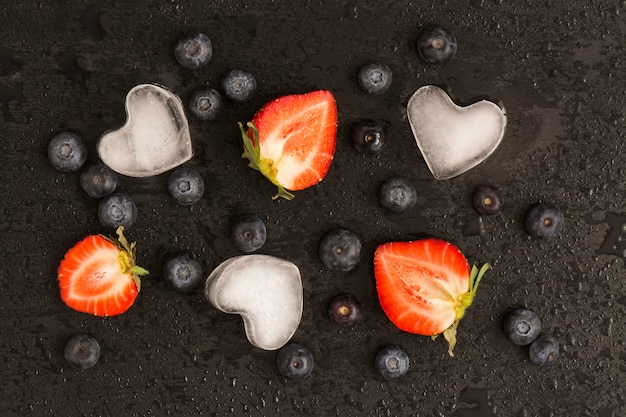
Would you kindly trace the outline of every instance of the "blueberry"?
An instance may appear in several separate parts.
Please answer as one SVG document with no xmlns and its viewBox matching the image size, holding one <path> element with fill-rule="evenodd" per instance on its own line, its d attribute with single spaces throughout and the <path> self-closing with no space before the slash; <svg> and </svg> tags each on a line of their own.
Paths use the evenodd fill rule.
<svg viewBox="0 0 626 417">
<path fill-rule="evenodd" d="M 176 59 L 182 67 L 189 69 L 198 69 L 208 64 L 211 59 L 213 50 L 211 41 L 204 33 L 194 33 L 182 36 L 177 42 L 174 49 L 174 54 Z"/>
<path fill-rule="evenodd" d="M 331 321 L 343 326 L 352 326 L 362 319 L 361 304 L 353 294 L 344 293 L 346 294 L 340 294 L 334 297 L 330 302 L 328 306 L 328 315 Z"/>
<path fill-rule="evenodd" d="M 277 367 L 280 373 L 285 377 L 291 379 L 302 379 L 308 377 L 312 372 L 314 365 L 314 359 L 310 350 L 304 345 L 296 343 L 289 343 L 280 350 L 277 356 Z"/>
<path fill-rule="evenodd" d="M 162 271 L 164 279 L 171 284 L 174 289 L 181 292 L 191 291 L 199 285 L 203 277 L 202 270 L 202 265 L 194 257 L 191 253 L 185 252 L 178 252 L 167 256 L 163 265 Z"/>
<path fill-rule="evenodd" d="M 382 207 L 393 213 L 404 213 L 412 209 L 415 205 L 417 200 L 417 196 L 415 188 L 408 179 L 401 177 L 394 177 L 384 182 L 379 190 L 379 200 Z"/>
<path fill-rule="evenodd" d="M 107 165 L 100 161 L 90 165 L 81 172 L 80 177 L 80 184 L 84 191 L 92 198 L 100 198 L 108 195 L 114 192 L 118 183 L 118 176 L 116 172 L 110 169 Z"/>
<path fill-rule="evenodd" d="M 77 172 L 83 165 L 87 158 L 87 148 L 85 143 L 81 136 L 74 132 L 66 131 L 54 136 L 49 143 L 48 148 L 48 158 L 55 169 L 65 172 Z"/>
<path fill-rule="evenodd" d="M 386 142 L 385 130 L 381 123 L 371 120 L 365 120 L 356 123 L 351 127 L 350 136 L 352 146 L 358 151 L 363 154 L 370 155 L 376 155 L 380 154 Z"/>
<path fill-rule="evenodd" d="M 231 228 L 231 239 L 240 251 L 248 253 L 253 252 L 261 248 L 265 244 L 267 232 L 265 224 L 259 217 L 251 215 L 243 215 L 236 219 Z"/>
<path fill-rule="evenodd" d="M 320 259 L 327 269 L 334 271 L 339 271 L 346 272 L 351 270 L 359 263 L 361 255 L 361 242 L 357 235 L 351 231 L 341 228 L 328 231 L 323 237 L 319 245 L 319 255 Z"/>
<path fill-rule="evenodd" d="M 127 228 L 133 225 L 137 217 L 137 209 L 135 204 L 130 197 L 122 193 L 114 193 L 107 196 L 100 201 L 98 209 L 98 215 L 100 223 L 104 226 L 116 229 L 120 226 Z"/>
<path fill-rule="evenodd" d="M 533 342 L 539 335 L 541 331 L 541 322 L 539 316 L 534 312 L 527 309 L 520 308 L 512 311 L 507 314 L 504 320 L 503 327 L 504 332 L 509 340 L 516 345 L 527 345 Z"/>
<path fill-rule="evenodd" d="M 190 111 L 197 119 L 207 121 L 214 120 L 220 112 L 222 107 L 222 100 L 218 91 L 208 87 L 201 87 L 193 92 L 190 98 L 189 107 Z"/>
<path fill-rule="evenodd" d="M 549 240 L 557 237 L 562 231 L 564 223 L 564 217 L 562 212 L 559 207 L 551 203 L 539 203 L 531 208 L 527 213 L 525 219 L 526 228 L 529 235 L 535 238 L 543 240 Z"/>
<path fill-rule="evenodd" d="M 419 55 L 424 62 L 431 64 L 444 64 L 455 56 L 457 49 L 457 43 L 455 35 L 446 29 L 440 26 L 434 26 L 428 28 L 421 32 L 417 40 L 416 48 Z"/>
<path fill-rule="evenodd" d="M 381 349 L 378 353 L 375 360 L 375 366 L 378 371 L 385 380 L 390 381 L 396 380 L 406 374 L 409 368 L 409 359 L 406 353 L 401 348 L 394 346 L 388 346 Z"/>
<path fill-rule="evenodd" d="M 71 366 L 81 369 L 86 369 L 95 365 L 99 358 L 101 349 L 99 343 L 92 335 L 86 334 L 78 334 L 71 337 L 66 343 L 64 351 L 64 357 Z"/>
<path fill-rule="evenodd" d="M 168 193 L 181 205 L 191 205 L 198 201 L 204 194 L 204 181 L 198 172 L 191 168 L 187 167 L 183 167 L 177 169 L 170 174 L 168 181 Z"/>
<path fill-rule="evenodd" d="M 495 186 L 489 185 L 480 185 L 475 190 L 473 196 L 473 207 L 480 215 L 494 215 L 502 211 L 503 205 L 499 190 Z"/>
<path fill-rule="evenodd" d="M 241 69 L 233 69 L 223 77 L 221 85 L 225 95 L 230 99 L 237 102 L 244 102 L 251 98 L 255 92 L 257 87 L 256 79 L 251 73 Z"/>
<path fill-rule="evenodd" d="M 554 362 L 558 357 L 560 348 L 557 339 L 552 336 L 546 335 L 541 335 L 529 346 L 529 356 L 531 361 L 536 364 L 542 366 L 547 366 Z"/>
<path fill-rule="evenodd" d="M 360 68 L 358 72 L 358 84 L 362 90 L 369 94 L 381 94 L 388 90 L 392 82 L 392 73 L 389 67 L 382 63 L 376 62 L 371 62 Z"/>
</svg>

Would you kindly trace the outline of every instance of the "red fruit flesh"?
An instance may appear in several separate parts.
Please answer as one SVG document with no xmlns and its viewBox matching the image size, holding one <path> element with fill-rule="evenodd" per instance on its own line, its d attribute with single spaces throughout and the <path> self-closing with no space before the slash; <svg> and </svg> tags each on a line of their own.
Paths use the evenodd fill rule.
<svg viewBox="0 0 626 417">
<path fill-rule="evenodd" d="M 489 268 L 488 264 L 479 271 L 474 267 L 471 271 L 466 259 L 457 247 L 445 241 L 437 239 L 427 239 L 413 242 L 393 242 L 380 245 L 374 254 L 374 268 L 377 290 L 382 309 L 395 326 L 404 331 L 421 335 L 434 336 L 443 333 L 450 345 L 449 351 L 451 355 L 455 342 L 456 328 L 466 309 L 471 303 L 482 275 Z"/>
<path fill-rule="evenodd" d="M 249 158 L 251 167 L 258 170 L 279 187 L 278 197 L 293 198 L 290 193 L 281 193 L 281 189 L 295 191 L 304 189 L 319 183 L 327 173 L 335 153 L 337 122 L 337 111 L 335 99 L 330 91 L 320 90 L 304 94 L 283 96 L 268 103 L 257 112 L 246 133 L 243 129 L 245 151 L 243 157 Z M 246 140 L 251 141 L 252 150 L 246 145 Z"/>
<path fill-rule="evenodd" d="M 453 323 L 456 317 L 454 308 L 458 295 L 469 292 L 469 276 L 470 270 L 468 262 L 458 249 L 445 241 L 433 240 L 410 242 L 393 242 L 379 246 L 375 253 L 374 262 L 377 288 L 381 305 L 386 314 L 398 328 L 408 332 L 431 336 L 441 333 Z"/>
<path fill-rule="evenodd" d="M 139 280 L 138 275 L 144 275 L 148 272 L 140 267 L 134 265 L 134 246 L 128 245 L 120 234 L 120 243 L 99 235 L 91 235 L 80 241 L 68 251 L 58 267 L 58 281 L 60 289 L 61 298 L 67 306 L 77 311 L 99 316 L 113 316 L 125 312 L 134 303 L 139 291 Z"/>
</svg>

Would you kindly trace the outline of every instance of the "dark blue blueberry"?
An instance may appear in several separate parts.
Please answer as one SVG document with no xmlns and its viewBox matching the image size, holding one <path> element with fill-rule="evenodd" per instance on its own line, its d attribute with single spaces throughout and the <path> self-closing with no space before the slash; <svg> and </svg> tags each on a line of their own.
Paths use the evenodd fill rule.
<svg viewBox="0 0 626 417">
<path fill-rule="evenodd" d="M 137 216 L 137 209 L 135 204 L 131 198 L 125 194 L 121 193 L 114 193 L 105 197 L 100 201 L 98 209 L 98 217 L 101 224 L 106 227 L 117 229 L 120 225 L 127 229 L 135 223 Z"/>
<path fill-rule="evenodd" d="M 362 319 L 361 305 L 357 298 L 353 294 L 344 293 L 336 296 L 331 300 L 328 306 L 328 315 L 331 321 L 343 326 L 352 326 Z"/>
<path fill-rule="evenodd" d="M 475 190 L 473 196 L 473 207 L 480 215 L 494 215 L 502 211 L 503 205 L 501 196 L 499 191 L 495 186 L 489 185 L 480 185 Z"/>
<path fill-rule="evenodd" d="M 58 134 L 51 139 L 48 146 L 48 157 L 53 167 L 59 171 L 68 172 L 77 172 L 83 165 L 87 158 L 87 148 L 85 143 L 81 136 L 73 132 L 66 131 Z"/>
<path fill-rule="evenodd" d="M 393 213 L 404 213 L 410 210 L 415 206 L 417 199 L 416 189 L 408 179 L 401 177 L 394 177 L 384 182 L 379 190 L 379 201 L 382 207 Z"/>
<path fill-rule="evenodd" d="M 80 183 L 82 188 L 90 197 L 99 198 L 106 196 L 114 192 L 118 183 L 118 175 L 105 164 L 100 161 L 96 163 L 91 164 L 82 171 L 80 175 Z"/>
<path fill-rule="evenodd" d="M 325 234 L 320 242 L 318 251 L 320 259 L 327 269 L 334 271 L 340 271 L 344 272 L 352 270 L 359 262 L 361 257 L 361 242 L 357 235 L 351 231 L 342 228 L 338 228 L 330 231 Z"/>
<path fill-rule="evenodd" d="M 197 69 L 206 65 L 210 62 L 213 50 L 211 41 L 204 33 L 195 33 L 193 34 L 187 34 L 181 37 L 176 44 L 174 50 L 174 54 L 176 59 L 182 67 L 189 69 Z"/>
<path fill-rule="evenodd" d="M 381 94 L 388 90 L 392 82 L 392 73 L 389 67 L 382 63 L 376 62 L 371 62 L 360 68 L 358 72 L 358 84 L 362 90 L 369 94 Z"/>
<path fill-rule="evenodd" d="M 552 336 L 546 335 L 541 335 L 529 346 L 529 356 L 531 361 L 536 364 L 542 366 L 547 366 L 554 362 L 558 357 L 560 348 L 557 339 Z"/>
<path fill-rule="evenodd" d="M 406 374 L 409 368 L 409 359 L 406 353 L 401 348 L 394 346 L 388 346 L 381 349 L 378 353 L 375 360 L 375 366 L 378 371 L 385 380 L 390 381 L 396 380 Z"/>
<path fill-rule="evenodd" d="M 291 379 L 302 379 L 308 377 L 311 373 L 314 367 L 314 359 L 310 350 L 304 345 L 296 343 L 290 343 L 282 347 L 277 356 L 277 367 L 280 373 L 285 377 Z"/>
<path fill-rule="evenodd" d="M 237 218 L 234 222 L 231 228 L 231 239 L 240 251 L 248 253 L 253 252 L 261 248 L 265 243 L 267 234 L 265 224 L 259 217 L 251 215 L 244 215 Z"/>
<path fill-rule="evenodd" d="M 167 256 L 162 268 L 163 278 L 176 290 L 182 292 L 190 291 L 197 287 L 201 282 L 203 277 L 202 270 L 202 265 L 194 257 L 191 253 L 185 252 L 178 252 Z"/>
<path fill-rule="evenodd" d="M 242 102 L 246 101 L 252 97 L 256 91 L 257 85 L 256 79 L 251 73 L 241 69 L 233 69 L 222 78 L 222 88 L 226 96 L 230 99 L 237 102 Z"/>
<path fill-rule="evenodd" d="M 562 231 L 564 223 L 564 217 L 562 212 L 559 207 L 551 203 L 539 203 L 531 208 L 527 213 L 525 219 L 526 228 L 529 235 L 535 238 L 543 240 L 548 240 L 556 238 Z"/>
<path fill-rule="evenodd" d="M 189 110 L 194 116 L 200 120 L 204 120 L 206 121 L 215 119 L 221 111 L 222 107 L 222 100 L 218 91 L 208 87 L 201 87 L 193 92 L 190 98 L 189 105 Z"/>
<path fill-rule="evenodd" d="M 386 137 L 384 128 L 382 124 L 376 121 L 370 120 L 365 120 L 355 123 L 351 128 L 350 137 L 352 146 L 358 151 L 363 154 L 370 155 L 376 155 L 380 154 L 386 142 Z"/>
<path fill-rule="evenodd" d="M 431 64 L 444 64 L 455 56 L 457 49 L 457 43 L 455 35 L 441 26 L 433 26 L 422 31 L 418 38 L 416 47 L 419 55 L 424 62 Z"/>
<path fill-rule="evenodd" d="M 517 345 L 527 345 L 533 342 L 539 335 L 541 331 L 541 322 L 539 316 L 534 312 L 527 309 L 520 308 L 514 310 L 507 314 L 504 320 L 503 327 L 504 333 L 511 342 Z"/>
<path fill-rule="evenodd" d="M 67 362 L 73 367 L 81 369 L 86 369 L 95 365 L 99 358 L 101 350 L 98 342 L 92 335 L 86 334 L 78 334 L 71 337 L 66 343 L 64 351 L 64 356 Z"/>
<path fill-rule="evenodd" d="M 191 168 L 187 167 L 177 169 L 170 174 L 168 181 L 168 193 L 181 205 L 191 205 L 198 201 L 204 194 L 204 181 L 198 172 Z"/>
</svg>

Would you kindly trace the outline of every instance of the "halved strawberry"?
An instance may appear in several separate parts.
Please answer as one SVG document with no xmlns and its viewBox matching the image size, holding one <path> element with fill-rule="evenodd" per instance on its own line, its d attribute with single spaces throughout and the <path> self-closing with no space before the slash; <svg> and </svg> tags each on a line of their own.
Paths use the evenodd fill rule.
<svg viewBox="0 0 626 417">
<path fill-rule="evenodd" d="M 336 144 L 337 118 L 336 102 L 331 92 L 325 89 L 298 95 L 289 95 L 278 98 L 266 104 L 255 115 L 247 130 L 239 123 L 244 145 L 244 152 L 242 156 L 250 161 L 249 166 L 259 171 L 278 187 L 278 191 L 274 198 L 280 197 L 291 199 L 295 196 L 290 192 L 304 189 L 314 185 L 321 181 L 327 173 L 333 158 Z"/>
<path fill-rule="evenodd" d="M 394 242 L 382 244 L 376 249 L 374 257 L 374 270 L 378 295 L 381 306 L 388 318 L 401 330 L 422 335 L 433 336 L 443 334 L 449 345 L 449 354 L 453 357 L 453 350 L 456 343 L 456 333 L 457 327 L 466 310 L 472 303 L 480 281 L 490 265 L 485 263 L 479 271 L 476 266 L 470 267 L 465 257 L 457 247 L 445 241 L 437 239 L 427 239 L 409 242 Z"/>
<path fill-rule="evenodd" d="M 58 268 L 58 280 L 61 297 L 67 306 L 77 311 L 99 316 L 113 316 L 125 312 L 133 303 L 137 296 L 140 289 L 140 276 L 148 274 L 147 270 L 135 264 L 135 243 L 129 244 L 123 234 L 123 228 L 121 225 L 116 231 L 118 238 L 110 238 L 100 235 L 89 235 L 67 251 Z"/>
</svg>

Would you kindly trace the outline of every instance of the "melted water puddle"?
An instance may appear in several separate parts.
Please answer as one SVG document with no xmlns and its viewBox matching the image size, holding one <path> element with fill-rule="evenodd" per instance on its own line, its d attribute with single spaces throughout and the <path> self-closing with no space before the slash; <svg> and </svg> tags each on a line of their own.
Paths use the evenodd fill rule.
<svg viewBox="0 0 626 417">
<path fill-rule="evenodd" d="M 591 224 L 609 224 L 609 229 L 605 238 L 602 244 L 598 250 L 598 255 L 611 255 L 626 259 L 626 213 L 621 214 L 606 212 L 604 220 L 592 220 L 589 215 L 584 219 Z M 626 267 L 626 262 L 624 264 Z"/>
<path fill-rule="evenodd" d="M 488 391 L 483 389 L 476 389 L 467 387 L 460 393 L 457 404 L 458 408 L 451 417 L 497 417 L 493 413 L 489 404 L 488 397 Z"/>
</svg>

